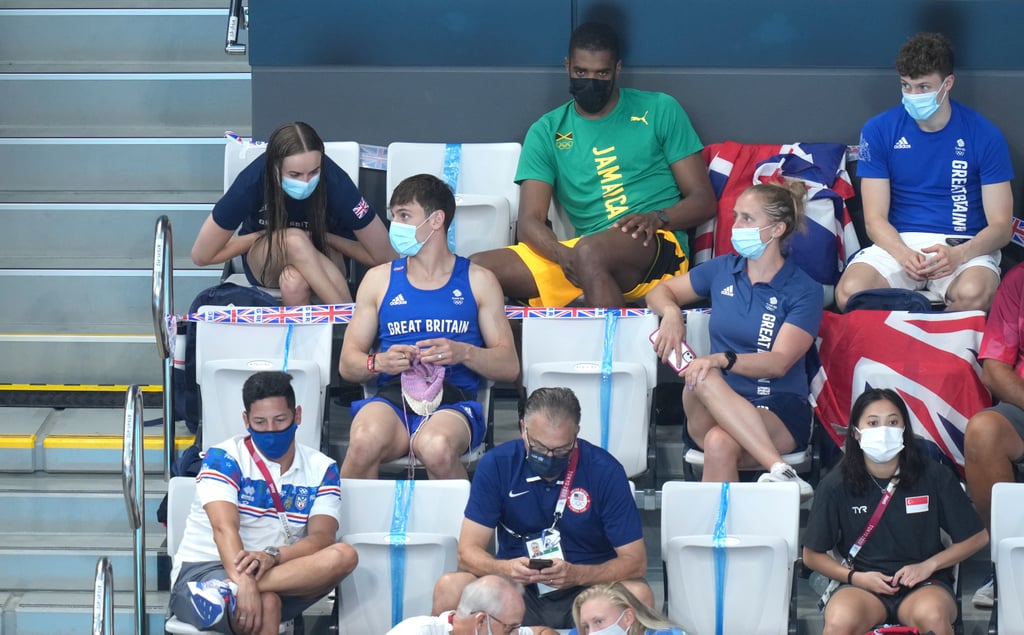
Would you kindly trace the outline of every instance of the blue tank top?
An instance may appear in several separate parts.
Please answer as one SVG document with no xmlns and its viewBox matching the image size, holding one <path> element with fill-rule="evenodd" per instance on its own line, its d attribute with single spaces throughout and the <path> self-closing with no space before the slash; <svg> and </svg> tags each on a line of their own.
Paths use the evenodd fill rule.
<svg viewBox="0 0 1024 635">
<path fill-rule="evenodd" d="M 414 345 L 420 341 L 435 338 L 444 338 L 483 347 L 483 340 L 479 329 L 477 304 L 470 285 L 469 274 L 470 261 L 457 255 L 452 274 L 444 286 L 433 290 L 424 290 L 414 287 L 407 278 L 407 258 L 392 261 L 389 284 L 379 309 L 379 332 L 380 350 L 385 351 L 395 344 Z M 480 383 L 480 376 L 460 363 L 448 367 L 444 379 L 475 397 Z M 394 376 L 382 375 L 378 384 L 382 385 Z"/>
</svg>

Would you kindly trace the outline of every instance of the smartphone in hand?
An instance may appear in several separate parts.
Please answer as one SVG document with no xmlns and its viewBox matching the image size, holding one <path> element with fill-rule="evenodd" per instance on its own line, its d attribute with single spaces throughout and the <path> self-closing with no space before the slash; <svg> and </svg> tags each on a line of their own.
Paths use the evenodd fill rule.
<svg viewBox="0 0 1024 635">
<path fill-rule="evenodd" d="M 531 558 L 529 561 L 528 568 L 536 570 L 540 570 L 548 568 L 552 566 L 553 562 L 551 559 Z"/>
<path fill-rule="evenodd" d="M 675 350 L 670 352 L 668 360 L 668 364 L 678 373 L 682 371 L 697 357 L 684 340 L 682 343 L 683 357 L 681 363 Z M 661 328 L 655 330 L 648 336 L 653 345 Z"/>
</svg>

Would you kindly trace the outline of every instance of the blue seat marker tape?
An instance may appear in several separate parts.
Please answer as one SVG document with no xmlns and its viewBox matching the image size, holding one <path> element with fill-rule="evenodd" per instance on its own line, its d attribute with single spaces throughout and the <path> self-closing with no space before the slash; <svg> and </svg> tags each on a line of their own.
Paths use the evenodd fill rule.
<svg viewBox="0 0 1024 635">
<path fill-rule="evenodd" d="M 461 168 L 461 153 L 462 145 L 458 144 L 446 143 L 445 150 L 444 169 L 442 178 L 449 186 L 455 195 L 458 191 L 458 184 Z M 456 236 L 456 227 L 455 223 L 450 223 L 447 235 L 447 241 L 450 250 L 455 254 Z"/>
<path fill-rule="evenodd" d="M 605 325 L 604 344 L 601 368 L 600 401 L 601 448 L 607 450 L 609 445 L 610 415 L 614 341 L 619 315 L 618 311 L 608 311 L 605 315 Z"/>
<path fill-rule="evenodd" d="M 294 325 L 290 323 L 287 328 L 283 357 L 282 374 L 287 372 L 289 357 Z"/>
<path fill-rule="evenodd" d="M 389 547 L 391 582 L 391 621 L 393 627 L 403 620 L 404 608 L 404 590 L 406 532 L 410 507 L 415 484 L 415 480 L 396 480 L 395 485 L 395 495 L 391 529 L 389 535 Z"/>
<path fill-rule="evenodd" d="M 726 548 L 726 521 L 729 504 L 729 482 L 721 484 L 721 492 L 719 508 L 713 535 L 713 557 L 715 573 L 715 635 L 722 635 L 723 631 L 724 607 L 724 595 L 727 559 Z"/>
</svg>

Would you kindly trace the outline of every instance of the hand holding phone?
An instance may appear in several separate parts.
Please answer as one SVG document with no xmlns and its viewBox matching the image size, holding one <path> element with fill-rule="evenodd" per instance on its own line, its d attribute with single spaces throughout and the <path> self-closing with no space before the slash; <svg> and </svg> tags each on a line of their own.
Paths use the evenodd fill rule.
<svg viewBox="0 0 1024 635">
<path fill-rule="evenodd" d="M 531 569 L 538 570 L 542 570 L 551 567 L 553 563 L 552 559 L 532 558 L 529 560 L 528 567 Z"/>
<path fill-rule="evenodd" d="M 681 363 L 675 349 L 670 352 L 667 363 L 678 373 L 682 371 L 697 357 L 688 345 L 682 340 L 681 344 L 683 352 L 683 358 Z M 655 343 L 660 328 L 653 330 L 649 337 L 652 345 Z"/>
</svg>

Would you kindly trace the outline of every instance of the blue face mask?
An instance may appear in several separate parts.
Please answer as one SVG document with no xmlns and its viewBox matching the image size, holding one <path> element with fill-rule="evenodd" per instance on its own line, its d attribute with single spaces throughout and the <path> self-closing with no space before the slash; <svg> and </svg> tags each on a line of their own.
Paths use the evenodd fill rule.
<svg viewBox="0 0 1024 635">
<path fill-rule="evenodd" d="M 274 460 L 281 458 L 288 450 L 292 445 L 297 429 L 297 425 L 294 421 L 289 427 L 277 432 L 271 431 L 259 432 L 250 428 L 249 433 L 255 445 L 262 454 L 268 458 Z"/>
<path fill-rule="evenodd" d="M 416 226 L 398 222 L 392 222 L 389 229 L 389 238 L 392 246 L 399 255 L 408 257 L 415 256 L 433 233 L 433 230 L 424 241 L 417 241 L 416 236 L 417 230 L 430 219 L 431 214 L 423 222 Z"/>
<path fill-rule="evenodd" d="M 941 101 L 937 99 L 939 90 L 933 92 L 917 94 L 903 93 L 902 100 L 905 109 L 910 116 L 917 121 L 922 121 L 927 119 L 936 113 L 940 106 Z"/>
<path fill-rule="evenodd" d="M 732 245 L 739 255 L 751 260 L 755 260 L 761 256 L 764 252 L 768 243 L 761 242 L 760 232 L 774 224 L 770 224 L 760 228 L 733 228 L 731 238 Z M 774 236 L 769 242 L 774 239 Z"/>
<path fill-rule="evenodd" d="M 320 179 L 320 175 L 316 173 L 307 183 L 301 180 L 284 177 L 281 184 L 283 189 L 288 196 L 297 200 L 305 200 L 311 195 L 316 188 Z"/>
<path fill-rule="evenodd" d="M 527 455 L 526 459 L 528 464 L 537 476 L 546 479 L 553 479 L 562 475 L 567 469 L 569 462 L 569 455 L 561 456 L 552 456 L 543 453 L 535 452 L 527 448 Z"/>
</svg>

